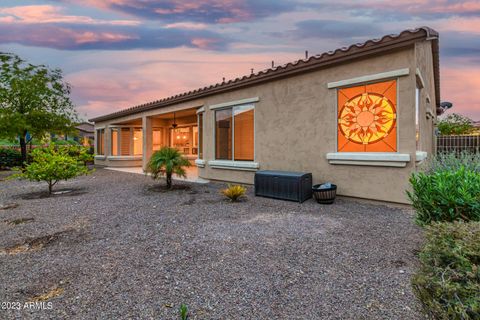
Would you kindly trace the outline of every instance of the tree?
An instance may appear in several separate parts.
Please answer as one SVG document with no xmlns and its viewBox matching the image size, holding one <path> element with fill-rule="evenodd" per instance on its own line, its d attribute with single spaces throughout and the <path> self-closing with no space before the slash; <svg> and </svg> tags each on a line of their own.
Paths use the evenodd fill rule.
<svg viewBox="0 0 480 320">
<path fill-rule="evenodd" d="M 172 174 L 174 173 L 179 176 L 186 177 L 185 167 L 189 167 L 190 163 L 188 159 L 184 158 L 178 150 L 174 148 L 167 147 L 163 147 L 152 155 L 147 166 L 147 172 L 151 173 L 153 179 L 157 179 L 160 176 L 166 175 L 166 185 L 169 190 L 172 186 Z"/>
<path fill-rule="evenodd" d="M 77 117 L 73 104 L 69 97 L 71 89 L 69 84 L 63 81 L 63 76 L 61 70 L 57 69 L 52 70 L 43 65 L 31 65 L 14 54 L 0 53 L 0 138 L 18 139 L 22 156 L 22 163 L 27 160 L 27 150 L 26 146 L 34 136 L 40 138 L 48 132 L 55 133 L 64 133 L 72 131 Z"/>
<path fill-rule="evenodd" d="M 24 171 L 14 176 L 24 178 L 33 181 L 44 181 L 48 183 L 49 194 L 51 194 L 54 186 L 61 180 L 68 180 L 81 175 L 91 173 L 84 164 L 82 160 L 69 154 L 70 150 L 67 148 L 61 146 L 57 148 L 53 145 L 46 148 L 37 148 L 32 151 L 32 162 L 26 165 Z"/>
<path fill-rule="evenodd" d="M 442 135 L 455 135 L 466 134 L 470 133 L 474 130 L 473 121 L 469 118 L 465 116 L 458 114 L 454 113 L 449 115 L 444 119 L 439 122 L 437 126 L 439 130 Z"/>
</svg>

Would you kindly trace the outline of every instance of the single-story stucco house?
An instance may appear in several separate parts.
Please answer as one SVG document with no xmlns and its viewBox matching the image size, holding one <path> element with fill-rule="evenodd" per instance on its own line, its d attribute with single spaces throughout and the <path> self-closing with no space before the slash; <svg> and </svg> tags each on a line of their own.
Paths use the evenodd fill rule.
<svg viewBox="0 0 480 320">
<path fill-rule="evenodd" d="M 163 146 L 171 146 L 179 149 L 194 165 L 199 178 L 251 184 L 258 169 L 312 172 L 314 183 L 332 182 L 338 185 L 338 195 L 402 203 L 408 202 L 404 191 L 408 188 L 408 178 L 421 162 L 435 153 L 434 129 L 437 113 L 441 113 L 439 85 L 439 58 L 438 33 L 430 28 L 422 27 L 328 52 L 239 78 L 94 118 L 96 142 L 95 164 L 116 167 L 145 166 L 153 152 Z"/>
</svg>

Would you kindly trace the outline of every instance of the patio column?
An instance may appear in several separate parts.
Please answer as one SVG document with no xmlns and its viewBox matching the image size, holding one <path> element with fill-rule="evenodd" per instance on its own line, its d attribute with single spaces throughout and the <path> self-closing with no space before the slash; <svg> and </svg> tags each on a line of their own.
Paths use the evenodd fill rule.
<svg viewBox="0 0 480 320">
<path fill-rule="evenodd" d="M 142 133 L 143 141 L 142 145 L 143 149 L 142 155 L 143 159 L 143 170 L 146 170 L 147 164 L 153 152 L 153 139 L 152 120 L 150 117 L 144 116 L 142 118 Z"/>
</svg>

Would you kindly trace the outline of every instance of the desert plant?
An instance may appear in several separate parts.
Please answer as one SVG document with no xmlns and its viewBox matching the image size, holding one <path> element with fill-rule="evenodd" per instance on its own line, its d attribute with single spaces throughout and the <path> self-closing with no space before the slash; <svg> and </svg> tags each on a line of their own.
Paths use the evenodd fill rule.
<svg viewBox="0 0 480 320">
<path fill-rule="evenodd" d="M 480 221 L 480 174 L 472 170 L 468 170 L 462 166 L 456 170 L 440 170 L 429 173 L 420 172 L 412 174 L 409 180 L 413 190 L 406 192 L 416 211 L 416 222 L 420 225 L 427 225 L 434 221 L 445 222 L 450 222 L 459 220 L 470 221 Z"/>
<path fill-rule="evenodd" d="M 457 170 L 463 167 L 468 170 L 471 170 L 480 173 L 480 153 L 473 153 L 464 151 L 459 153 L 453 152 L 440 153 L 428 160 L 422 167 L 423 171 L 430 173 L 443 170 Z"/>
<path fill-rule="evenodd" d="M 444 119 L 439 122 L 437 126 L 439 130 L 442 135 L 455 135 L 466 134 L 470 133 L 474 130 L 473 121 L 469 118 L 465 116 L 458 114 L 454 113 L 449 115 Z"/>
<path fill-rule="evenodd" d="M 229 186 L 225 189 L 221 190 L 221 193 L 224 195 L 233 202 L 240 200 L 238 199 L 245 195 L 246 191 L 246 188 L 240 185 L 227 185 Z"/>
<path fill-rule="evenodd" d="M 190 163 L 177 149 L 169 147 L 162 147 L 160 150 L 155 152 L 151 157 L 148 163 L 146 172 L 151 174 L 153 179 L 157 179 L 162 176 L 166 175 L 166 185 L 169 190 L 172 186 L 172 175 L 175 174 L 182 177 L 186 177 L 185 167 L 189 167 Z"/>
<path fill-rule="evenodd" d="M 188 308 L 186 304 L 181 304 L 181 306 L 179 308 L 180 319 L 183 320 L 187 320 L 188 318 Z"/>
<path fill-rule="evenodd" d="M 10 148 L 1 148 L 0 151 L 0 169 L 12 168 L 14 167 L 21 166 L 22 164 L 22 157 L 20 151 Z"/>
<path fill-rule="evenodd" d="M 45 148 L 37 148 L 32 151 L 32 162 L 26 166 L 24 170 L 20 173 L 13 176 L 23 178 L 33 181 L 44 181 L 48 183 L 49 194 L 51 194 L 54 186 L 61 180 L 67 180 L 90 172 L 83 164 L 79 162 L 78 158 L 70 156 L 65 149 L 56 149 L 52 146 Z"/>
<path fill-rule="evenodd" d="M 422 303 L 426 311 L 436 319 L 480 319 L 480 223 L 476 222 L 465 223 L 456 222 L 454 223 L 434 223 L 426 228 L 426 235 L 427 241 L 420 254 L 421 268 L 412 279 L 412 283 L 415 294 Z"/>
</svg>

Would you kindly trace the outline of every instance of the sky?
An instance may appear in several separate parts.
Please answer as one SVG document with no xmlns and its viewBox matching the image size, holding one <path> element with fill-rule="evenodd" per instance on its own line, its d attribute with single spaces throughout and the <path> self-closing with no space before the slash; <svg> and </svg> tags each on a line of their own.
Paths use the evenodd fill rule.
<svg viewBox="0 0 480 320">
<path fill-rule="evenodd" d="M 250 73 L 252 68 L 257 72 L 270 67 L 273 59 L 277 65 L 304 58 L 304 53 L 307 49 L 311 55 L 420 26 L 430 26 L 440 33 L 441 100 L 454 103 L 453 111 L 480 121 L 480 1 L 422 0 L 401 0 L 391 1 L 369 0 L 356 1 L 338 0 L 68 0 L 33 1 L 22 0 L 0 0 L 0 51 L 14 53 L 33 64 L 43 64 L 63 70 L 66 81 L 72 85 L 72 98 L 81 117 L 86 119 L 202 87 Z"/>
</svg>

